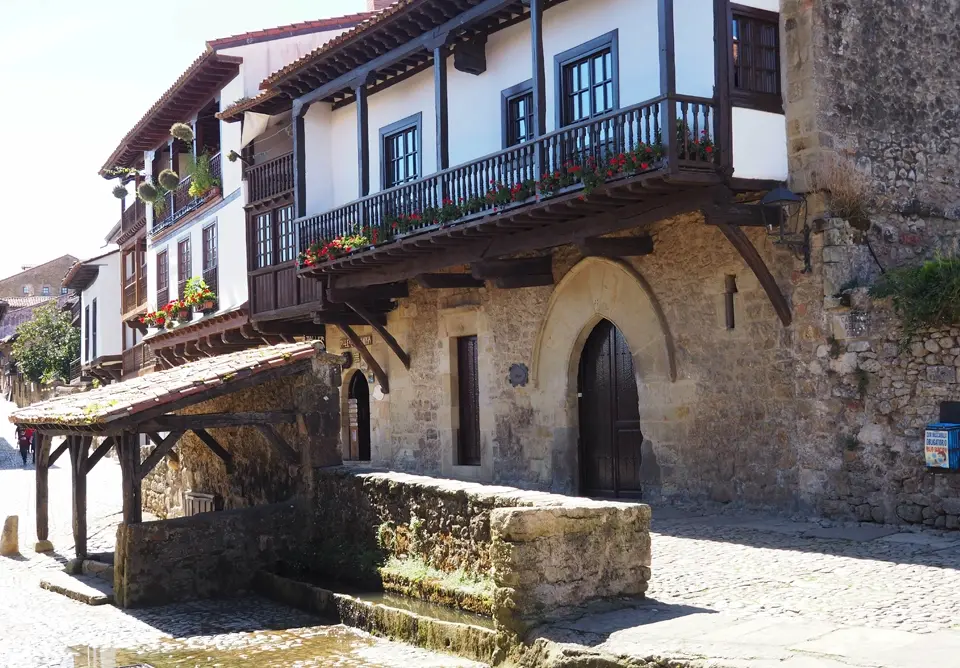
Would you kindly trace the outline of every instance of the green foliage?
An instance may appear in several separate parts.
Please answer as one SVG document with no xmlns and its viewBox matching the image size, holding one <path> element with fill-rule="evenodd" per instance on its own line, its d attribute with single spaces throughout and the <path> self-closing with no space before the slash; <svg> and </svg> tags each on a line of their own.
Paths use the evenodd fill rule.
<svg viewBox="0 0 960 668">
<path fill-rule="evenodd" d="M 188 169 L 191 179 L 191 184 L 189 190 L 190 196 L 196 198 L 202 198 L 212 189 L 220 185 L 220 181 L 214 177 L 211 167 L 211 157 L 206 153 L 199 155 L 195 161 L 187 157 Z"/>
<path fill-rule="evenodd" d="M 103 171 L 103 175 L 106 177 L 118 177 L 131 178 L 143 175 L 141 171 L 135 168 L 118 166 Z"/>
<path fill-rule="evenodd" d="M 68 380 L 70 363 L 80 355 L 80 330 L 71 326 L 71 315 L 60 310 L 55 299 L 34 309 L 32 320 L 25 322 L 18 327 L 16 340 L 14 341 L 12 354 L 20 371 L 33 381 L 46 383 L 57 379 Z"/>
<path fill-rule="evenodd" d="M 894 310 L 901 322 L 904 341 L 908 341 L 922 329 L 954 324 L 960 322 L 960 258 L 946 258 L 938 257 L 919 266 L 899 268 L 886 272 L 870 290 L 870 295 L 879 298 L 891 298 Z"/>
<path fill-rule="evenodd" d="M 127 196 L 128 192 L 125 186 L 118 184 L 112 190 L 112 194 L 118 199 L 123 199 Z"/>
<path fill-rule="evenodd" d="M 167 167 L 160 172 L 157 179 L 161 186 L 168 190 L 173 190 L 177 188 L 180 182 L 180 177 L 175 171 Z"/>
<path fill-rule="evenodd" d="M 137 193 L 140 199 L 145 203 L 152 204 L 156 202 L 159 197 L 159 190 L 155 185 L 149 182 L 142 182 L 137 189 Z"/>
<path fill-rule="evenodd" d="M 449 572 L 442 571 L 431 566 L 422 559 L 417 557 L 409 557 L 401 559 L 396 557 L 390 557 L 380 569 L 380 574 L 386 577 L 393 575 L 415 582 L 421 582 L 433 584 L 445 590 L 452 591 L 458 591 L 479 599 L 492 602 L 495 588 L 493 580 L 489 577 L 471 574 L 461 569 Z"/>
<path fill-rule="evenodd" d="M 194 138 L 194 133 L 192 128 L 188 124 L 178 122 L 173 124 L 170 129 L 170 134 L 175 138 L 187 143 L 193 142 Z"/>
</svg>

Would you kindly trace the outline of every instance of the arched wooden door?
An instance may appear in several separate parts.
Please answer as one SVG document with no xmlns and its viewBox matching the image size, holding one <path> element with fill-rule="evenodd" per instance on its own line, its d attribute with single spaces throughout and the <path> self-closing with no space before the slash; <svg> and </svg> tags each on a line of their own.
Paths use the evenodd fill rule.
<svg viewBox="0 0 960 668">
<path fill-rule="evenodd" d="M 588 496 L 639 497 L 641 493 L 640 480 L 641 447 L 643 439 L 640 427 L 638 392 L 631 353 L 622 334 L 611 322 L 603 320 L 592 330 L 581 355 L 578 384 L 580 429 L 580 461 L 581 493 Z"/>
<path fill-rule="evenodd" d="M 353 374 L 349 385 L 348 398 L 350 425 L 349 429 L 350 439 L 350 459 L 368 462 L 371 458 L 370 437 L 370 416 L 369 387 L 366 379 L 362 371 L 358 371 Z"/>
</svg>

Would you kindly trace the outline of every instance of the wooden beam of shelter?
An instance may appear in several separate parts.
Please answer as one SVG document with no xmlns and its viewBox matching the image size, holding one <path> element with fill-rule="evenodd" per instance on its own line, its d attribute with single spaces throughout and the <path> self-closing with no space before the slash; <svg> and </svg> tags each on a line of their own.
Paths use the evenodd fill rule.
<svg viewBox="0 0 960 668">
<path fill-rule="evenodd" d="M 429 273 L 416 276 L 416 280 L 423 288 L 432 289 L 459 288 L 480 288 L 485 286 L 485 282 L 481 279 L 478 279 L 469 274 L 451 273 Z"/>
<path fill-rule="evenodd" d="M 72 493 L 72 521 L 76 559 L 84 559 L 87 555 L 87 516 L 86 507 L 87 495 L 86 490 L 88 449 L 93 437 L 87 436 L 74 436 L 68 438 L 71 461 Z"/>
<path fill-rule="evenodd" d="M 90 456 L 87 462 L 87 471 L 89 472 L 109 451 L 115 444 L 115 437 L 111 436 L 105 438 L 105 439 Z"/>
<path fill-rule="evenodd" d="M 581 254 L 585 257 L 596 257 L 613 258 L 642 256 L 654 253 L 654 244 L 651 235 L 628 237 L 592 237 L 582 240 L 578 245 Z"/>
<path fill-rule="evenodd" d="M 753 271 L 767 295 L 784 326 L 789 326 L 792 321 L 792 313 L 789 305 L 765 262 L 741 228 L 723 223 L 717 223 L 717 227 L 740 254 L 749 268 Z"/>
<path fill-rule="evenodd" d="M 233 473 L 233 456 L 208 432 L 203 429 L 192 429 L 193 432 L 211 451 L 223 461 L 227 473 Z"/>
<path fill-rule="evenodd" d="M 196 429 L 205 429 L 246 426 L 264 423 L 269 424 L 291 424 L 296 422 L 295 414 L 291 411 L 265 411 L 258 412 L 209 413 L 205 414 L 181 415 L 166 415 L 156 417 L 140 425 L 140 429 L 147 431 L 192 431 Z"/>
<path fill-rule="evenodd" d="M 373 371 L 375 376 L 380 384 L 382 390 L 385 394 L 389 393 L 389 384 L 387 376 L 376 360 L 353 329 L 348 325 L 337 325 L 341 332 L 350 340 L 354 347 L 367 364 Z"/>
<path fill-rule="evenodd" d="M 401 282 L 379 285 L 373 288 L 338 289 L 334 288 L 326 290 L 326 297 L 328 302 L 336 304 L 341 303 L 354 303 L 372 299 L 390 299 L 405 298 L 409 296 L 409 291 L 407 282 Z"/>
<path fill-rule="evenodd" d="M 271 445 L 279 455 L 292 464 L 298 464 L 300 460 L 299 455 L 276 430 L 271 424 L 256 424 L 255 426 Z"/>
<path fill-rule="evenodd" d="M 51 439 L 48 435 L 41 433 L 37 436 L 36 446 L 37 451 L 36 466 L 36 530 L 38 542 L 48 540 L 49 531 L 48 518 L 48 475 Z"/>
<path fill-rule="evenodd" d="M 52 466 L 61 455 L 68 450 L 70 442 L 69 438 L 66 438 L 57 449 L 52 452 L 49 456 L 48 466 Z"/>
<path fill-rule="evenodd" d="M 152 471 L 162 458 L 170 452 L 185 432 L 181 430 L 174 430 L 169 433 L 155 448 L 141 464 L 138 468 L 138 475 L 141 480 Z"/>
<path fill-rule="evenodd" d="M 527 274 L 529 275 L 510 276 L 492 280 L 495 288 L 502 289 L 515 289 L 546 286 L 554 285 L 554 278 L 552 274 Z"/>
<path fill-rule="evenodd" d="M 405 367 L 406 369 L 410 370 L 410 357 L 402 348 L 396 340 L 385 327 L 374 321 L 373 317 L 360 303 L 348 302 L 347 305 L 351 308 L 367 322 L 383 339 Z"/>
<path fill-rule="evenodd" d="M 141 488 L 139 472 L 139 445 L 136 433 L 126 431 L 121 434 L 119 442 L 119 450 L 122 478 L 123 519 L 126 524 L 138 523 L 142 521 L 141 495 Z"/>
</svg>

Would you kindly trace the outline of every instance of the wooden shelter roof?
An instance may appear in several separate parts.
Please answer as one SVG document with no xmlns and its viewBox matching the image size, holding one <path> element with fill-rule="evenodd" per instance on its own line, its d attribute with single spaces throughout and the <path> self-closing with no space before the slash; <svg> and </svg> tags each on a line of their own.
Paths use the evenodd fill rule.
<svg viewBox="0 0 960 668">
<path fill-rule="evenodd" d="M 100 174 L 107 178 L 112 178 L 108 171 L 117 166 L 132 167 L 140 160 L 142 152 L 154 149 L 167 138 L 172 124 L 183 121 L 201 109 L 217 91 L 238 75 L 242 58 L 220 54 L 209 48 L 198 57 L 122 139 L 120 143 L 100 169 Z"/>
<path fill-rule="evenodd" d="M 301 373 L 309 368 L 318 350 L 312 342 L 284 344 L 248 350 L 207 358 L 106 386 L 87 392 L 69 395 L 34 404 L 16 411 L 9 418 L 14 424 L 27 425 L 49 431 L 103 432 L 131 426 L 154 417 L 280 377 Z"/>
<path fill-rule="evenodd" d="M 87 288 L 98 277 L 100 266 L 96 261 L 104 258 L 114 253 L 120 252 L 118 248 L 113 249 L 94 257 L 84 260 L 79 260 L 72 265 L 67 272 L 62 280 L 62 287 L 77 291 L 81 291 Z"/>
</svg>

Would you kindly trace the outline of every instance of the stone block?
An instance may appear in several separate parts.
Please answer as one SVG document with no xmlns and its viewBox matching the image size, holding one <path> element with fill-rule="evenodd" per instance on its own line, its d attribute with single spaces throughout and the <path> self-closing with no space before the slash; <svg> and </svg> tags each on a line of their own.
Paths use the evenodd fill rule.
<svg viewBox="0 0 960 668">
<path fill-rule="evenodd" d="M 919 523 L 923 521 L 923 509 L 921 506 L 914 504 L 902 504 L 897 506 L 896 511 L 897 516 L 902 520 L 909 523 Z"/>
<path fill-rule="evenodd" d="M 19 554 L 18 517 L 17 515 L 9 516 L 5 519 L 2 531 L 0 534 L 0 556 L 14 556 Z"/>
<path fill-rule="evenodd" d="M 927 381 L 941 383 L 956 383 L 956 367 L 940 366 L 927 367 L 926 374 Z"/>
</svg>

